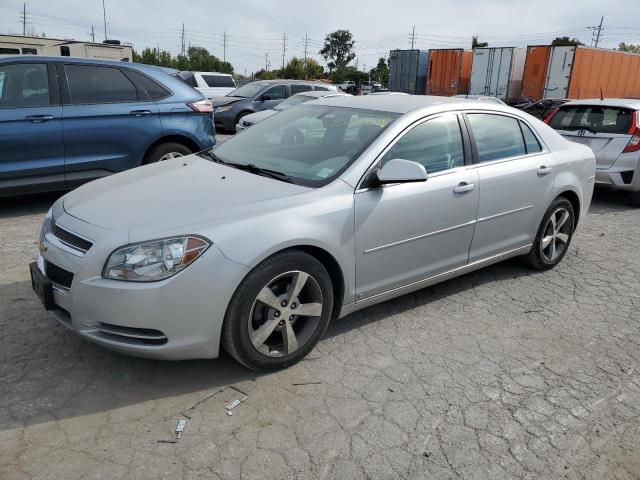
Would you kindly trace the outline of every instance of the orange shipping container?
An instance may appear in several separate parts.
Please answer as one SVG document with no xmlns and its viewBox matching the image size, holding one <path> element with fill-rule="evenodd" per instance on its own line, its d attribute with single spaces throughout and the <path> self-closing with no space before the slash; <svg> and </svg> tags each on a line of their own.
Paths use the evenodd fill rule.
<svg viewBox="0 0 640 480">
<path fill-rule="evenodd" d="M 427 94 L 432 95 L 451 96 L 468 93 L 473 56 L 473 52 L 460 49 L 433 49 L 429 51 L 429 63 L 426 88 Z"/>
<path fill-rule="evenodd" d="M 640 98 L 640 55 L 612 50 L 580 46 L 529 46 L 527 52 L 527 56 L 523 78 L 523 96 L 536 100 L 543 98 L 568 98 L 573 99 L 605 97 L 614 98 Z"/>
</svg>

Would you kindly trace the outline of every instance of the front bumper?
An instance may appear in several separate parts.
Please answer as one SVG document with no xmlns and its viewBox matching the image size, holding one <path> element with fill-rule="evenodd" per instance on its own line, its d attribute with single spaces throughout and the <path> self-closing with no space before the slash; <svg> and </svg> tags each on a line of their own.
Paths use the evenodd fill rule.
<svg viewBox="0 0 640 480">
<path fill-rule="evenodd" d="M 69 288 L 54 283 L 53 298 L 56 308 L 50 312 L 61 324 L 83 337 L 106 348 L 130 355 L 165 360 L 175 360 L 218 357 L 219 339 L 226 308 L 236 286 L 247 271 L 247 267 L 228 260 L 214 244 L 195 262 L 177 275 L 158 282 L 138 283 L 105 279 L 100 276 L 102 268 L 115 243 L 122 243 L 122 239 L 104 245 L 94 235 L 95 245 L 83 256 L 75 255 L 51 238 L 45 239 L 46 249 L 39 259 L 39 265 L 49 263 L 74 274 Z M 68 230 L 90 238 L 97 228 L 65 214 L 59 218 L 54 215 L 57 224 Z"/>
<path fill-rule="evenodd" d="M 596 167 L 596 185 L 619 190 L 636 191 L 640 191 L 640 154 L 636 153 L 622 153 L 611 166 L 607 168 L 602 168 Z"/>
</svg>

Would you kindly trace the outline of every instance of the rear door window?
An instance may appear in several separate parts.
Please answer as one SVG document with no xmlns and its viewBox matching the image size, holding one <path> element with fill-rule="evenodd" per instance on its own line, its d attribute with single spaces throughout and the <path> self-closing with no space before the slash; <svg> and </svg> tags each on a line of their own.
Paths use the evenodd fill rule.
<svg viewBox="0 0 640 480">
<path fill-rule="evenodd" d="M 0 108 L 15 108 L 45 106 L 50 105 L 50 95 L 48 77 L 46 64 L 24 63 L 26 64 L 12 64 L 0 66 Z"/>
<path fill-rule="evenodd" d="M 599 106 L 590 106 L 583 105 L 579 106 L 561 107 L 558 111 L 552 118 L 549 125 L 556 130 L 586 130 L 592 133 L 626 134 L 630 132 L 632 121 L 632 110 L 623 108 Z"/>
<path fill-rule="evenodd" d="M 132 82 L 126 77 L 120 69 L 113 67 L 109 67 L 82 65 L 65 65 L 71 100 L 71 104 L 90 104 L 136 102 L 138 98 L 136 89 Z"/>
<path fill-rule="evenodd" d="M 492 114 L 478 114 L 475 113 L 467 115 L 472 129 L 478 155 L 478 161 L 482 163 L 501 159 L 524 155 L 526 154 L 526 149 L 522 133 L 517 119 L 507 116 Z"/>
<path fill-rule="evenodd" d="M 290 86 L 291 90 L 291 95 L 304 92 L 313 90 L 313 86 L 312 85 L 294 84 Z"/>
<path fill-rule="evenodd" d="M 210 87 L 226 87 L 235 88 L 235 84 L 232 77 L 225 75 L 201 75 L 206 84 Z"/>
</svg>

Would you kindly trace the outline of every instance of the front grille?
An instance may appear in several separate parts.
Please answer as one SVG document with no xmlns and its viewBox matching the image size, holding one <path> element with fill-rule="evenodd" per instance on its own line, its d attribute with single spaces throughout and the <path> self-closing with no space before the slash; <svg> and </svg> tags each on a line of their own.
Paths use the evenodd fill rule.
<svg viewBox="0 0 640 480">
<path fill-rule="evenodd" d="M 53 282 L 66 288 L 70 288 L 73 280 L 74 274 L 55 265 L 50 262 L 45 260 L 45 273 L 47 277 Z"/>
<path fill-rule="evenodd" d="M 56 224 L 53 224 L 52 231 L 53 235 L 57 237 L 60 241 L 69 246 L 73 248 L 82 252 L 86 252 L 92 247 L 93 243 L 78 236 L 60 227 Z"/>
</svg>

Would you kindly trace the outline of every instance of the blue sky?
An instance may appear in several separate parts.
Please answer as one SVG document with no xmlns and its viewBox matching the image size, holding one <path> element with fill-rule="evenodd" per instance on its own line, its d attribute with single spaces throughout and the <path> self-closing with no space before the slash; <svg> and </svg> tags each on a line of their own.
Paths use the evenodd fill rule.
<svg viewBox="0 0 640 480">
<path fill-rule="evenodd" d="M 224 31 L 228 33 L 227 56 L 239 73 L 256 71 L 264 66 L 266 53 L 273 68 L 278 68 L 282 62 L 283 34 L 287 35 L 285 57 L 303 56 L 305 33 L 309 38 L 308 53 L 321 62 L 318 52 L 325 34 L 340 28 L 350 29 L 355 36 L 359 68 L 370 68 L 392 48 L 409 48 L 412 28 L 416 29 L 416 48 L 469 47 L 472 34 L 494 46 L 524 46 L 528 44 L 545 44 L 558 35 L 570 35 L 590 45 L 592 38 L 588 26 L 598 25 L 601 15 L 606 16 L 600 46 L 611 48 L 621 42 L 640 43 L 640 17 L 636 11 L 629 15 L 629 1 L 525 0 L 445 1 L 372 0 L 353 2 L 333 0 L 260 0 L 212 1 L 201 0 L 169 1 L 138 0 L 134 1 L 105 0 L 107 13 L 107 31 L 109 37 L 132 43 L 136 49 L 159 46 L 176 54 L 180 51 L 182 22 L 185 26 L 187 44 L 203 46 L 222 58 Z M 27 2 L 28 23 L 26 31 L 57 38 L 90 39 L 91 25 L 95 27 L 96 41 L 104 40 L 102 0 L 33 0 Z M 24 2 L 13 0 L 4 0 L 0 6 L 0 33 L 22 33 L 20 15 Z"/>
</svg>

